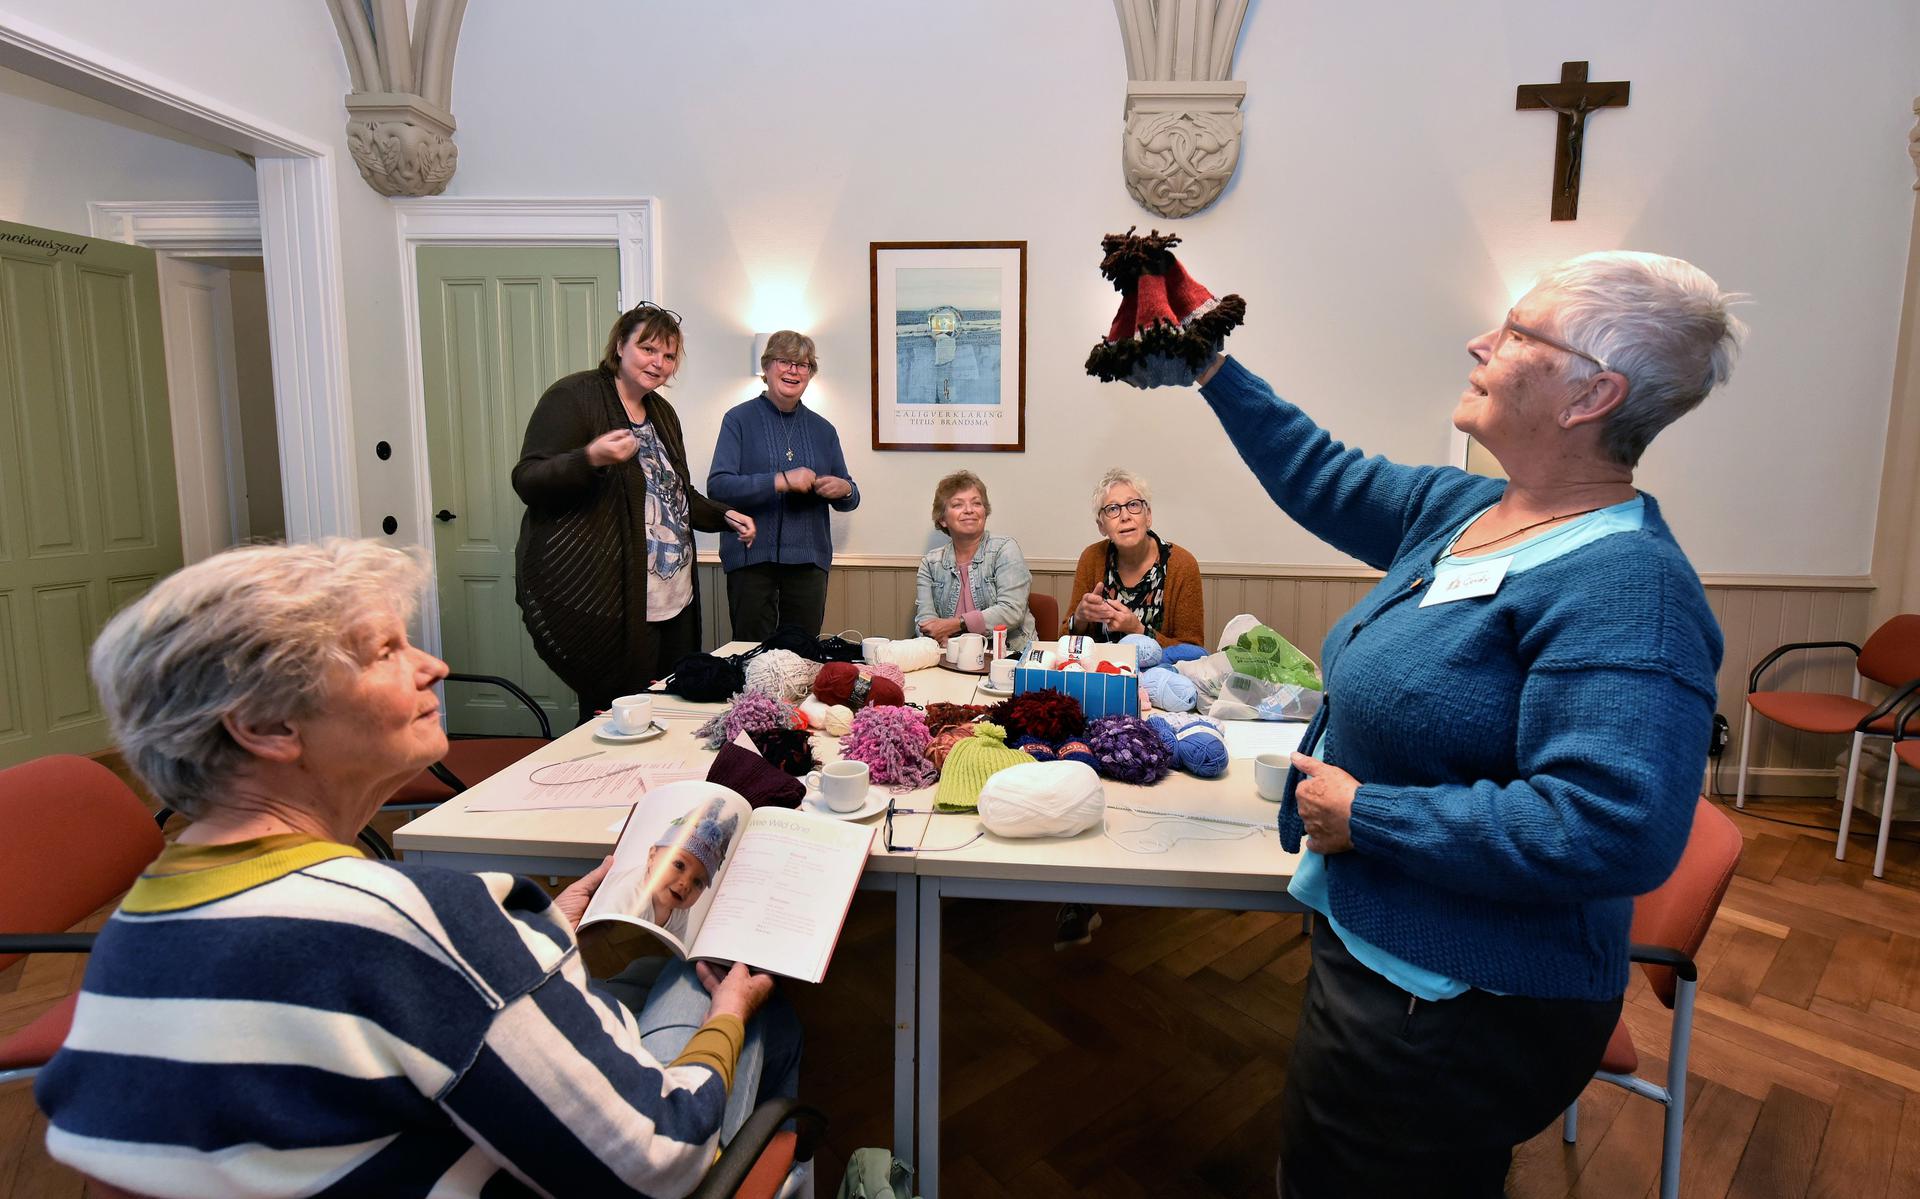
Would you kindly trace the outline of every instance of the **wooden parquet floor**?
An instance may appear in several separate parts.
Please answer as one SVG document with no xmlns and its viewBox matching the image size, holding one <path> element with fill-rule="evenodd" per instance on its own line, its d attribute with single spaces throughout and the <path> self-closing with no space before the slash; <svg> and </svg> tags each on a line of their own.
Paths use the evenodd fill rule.
<svg viewBox="0 0 1920 1199">
<path fill-rule="evenodd" d="M 1054 953 L 1051 905 L 952 900 L 946 913 L 943 1188 L 957 1199 L 1271 1196 L 1278 1100 L 1309 961 L 1298 917 L 1109 907 L 1092 946 Z M 1870 878 L 1871 840 L 1856 838 L 1847 863 L 1832 859 L 1832 831 L 1777 822 L 1832 825 L 1832 804 L 1760 800 L 1735 818 L 1747 840 L 1741 869 L 1704 947 L 1690 1082 L 1683 1194 L 1699 1197 L 1893 1199 L 1920 1195 L 1920 843 L 1894 844 L 1885 881 Z M 808 1029 L 804 1092 L 834 1120 L 820 1163 L 820 1195 L 831 1195 L 850 1150 L 891 1139 L 892 898 L 858 896 L 826 985 L 787 988 Z M 1554 1127 L 1521 1148 L 1508 1182 L 1514 1199 L 1636 1199 L 1653 1194 L 1659 1161 L 1662 1109 L 1602 1083 L 1583 1097 L 1579 1143 L 1566 1147 Z M 0 1087 L 0 1197 L 80 1196 L 80 1180 L 46 1159 L 28 1087 Z M 21 1025 L 75 982 L 80 963 L 41 956 L 0 972 L 0 1032 Z M 1626 1013 L 1650 1076 L 1663 1072 L 1669 1015 L 1636 974 Z"/>
</svg>

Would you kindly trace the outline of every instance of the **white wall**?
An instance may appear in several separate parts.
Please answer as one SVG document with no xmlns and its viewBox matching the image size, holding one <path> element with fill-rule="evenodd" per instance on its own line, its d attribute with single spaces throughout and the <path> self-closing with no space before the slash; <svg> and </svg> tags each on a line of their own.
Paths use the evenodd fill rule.
<svg viewBox="0 0 1920 1199">
<path fill-rule="evenodd" d="M 1790 3 L 1549 0 L 1253 5 L 1235 74 L 1250 84 L 1240 177 L 1214 210 L 1179 223 L 1155 220 L 1124 193 L 1117 159 L 1125 73 L 1111 4 L 985 0 L 933 10 L 875 0 L 798 7 L 766 0 L 694 5 L 579 0 L 559 6 L 473 5 L 466 14 L 453 89 L 462 166 L 451 191 L 468 195 L 656 195 L 664 202 L 664 300 L 688 317 L 690 361 L 675 392 L 700 474 L 724 406 L 753 392 L 743 366 L 751 331 L 793 324 L 815 333 L 826 365 L 814 397 L 840 428 L 868 502 L 840 528 L 847 552 L 917 551 L 932 479 L 964 461 L 991 481 L 999 530 L 1019 536 L 1032 557 L 1068 557 L 1094 535 L 1083 494 L 1101 468 L 1122 461 L 1155 478 L 1159 528 L 1207 561 L 1339 562 L 1272 510 L 1194 395 L 1101 387 L 1082 373 L 1084 354 L 1110 321 L 1115 297 L 1095 271 L 1102 232 L 1175 223 L 1198 278 L 1248 298 L 1251 323 L 1232 346 L 1349 441 L 1409 462 L 1443 460 L 1468 337 L 1496 320 L 1538 266 L 1589 248 L 1628 246 L 1681 254 L 1754 297 L 1751 347 L 1731 387 L 1656 443 L 1642 470 L 1702 571 L 1850 575 L 1867 571 L 1913 192 L 1906 142 L 1920 56 L 1920 15 L 1906 0 L 1838 0 L 1817 14 Z M 320 0 L 206 0 L 187 23 L 168 7 L 117 1 L 0 0 L 7 9 L 336 149 L 357 448 L 391 439 L 394 461 L 357 460 L 365 528 L 390 511 L 412 522 L 398 305 L 402 275 L 388 205 L 360 182 L 342 147 L 344 63 Z M 1030 242 L 1027 456 L 872 454 L 868 446 L 868 241 L 1006 238 Z M 1592 119 L 1579 222 L 1546 221 L 1554 118 L 1512 110 L 1515 84 L 1550 81 L 1571 58 L 1591 59 L 1594 79 L 1630 78 L 1634 104 Z"/>
<path fill-rule="evenodd" d="M 253 169 L 236 155 L 24 75 L 0 67 L 0 191 L 0 219 L 85 235 L 90 231 L 87 202 L 134 199 L 252 200 L 256 191 Z"/>
</svg>

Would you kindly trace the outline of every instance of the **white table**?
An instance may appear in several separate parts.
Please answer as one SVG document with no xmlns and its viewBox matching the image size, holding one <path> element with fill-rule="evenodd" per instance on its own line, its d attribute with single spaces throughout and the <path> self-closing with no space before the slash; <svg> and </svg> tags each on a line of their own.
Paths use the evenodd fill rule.
<svg viewBox="0 0 1920 1199">
<path fill-rule="evenodd" d="M 1009 840 L 988 834 L 956 851 L 936 848 L 961 842 L 980 827 L 976 817 L 960 815 L 912 816 L 895 820 L 896 843 L 931 847 L 924 853 L 889 853 L 876 836 L 861 887 L 895 892 L 894 1153 L 917 1169 L 917 1189 L 924 1199 L 937 1199 L 939 1177 L 940 987 L 941 899 L 952 897 L 984 897 L 1030 901 L 1274 911 L 1300 911 L 1285 889 L 1298 859 L 1280 850 L 1274 828 L 1275 807 L 1253 793 L 1251 760 L 1234 759 L 1224 776 L 1208 781 L 1177 773 L 1152 788 L 1106 783 L 1109 806 L 1105 828 L 1068 839 Z M 485 781 L 398 830 L 393 841 L 407 857 L 457 869 L 506 869 L 535 874 L 583 874 L 611 850 L 619 828 L 615 809 L 473 812 L 468 807 L 491 794 Z M 533 761 L 562 761 L 596 749 L 610 761 L 696 759 L 709 754 L 691 736 L 700 723 L 723 707 L 659 697 L 655 708 L 670 730 L 664 737 L 634 745 L 602 745 L 584 725 L 538 751 Z M 994 702 L 976 691 L 979 678 L 931 668 L 906 676 L 909 702 Z M 1126 811 L 1127 806 L 1193 813 L 1255 823 L 1260 829 L 1237 839 L 1178 839 L 1163 832 L 1193 829 L 1189 837 L 1243 833 L 1239 826 L 1184 821 Z M 1163 852 L 1139 852 L 1133 836 L 1157 829 L 1169 843 Z M 900 807 L 932 808 L 932 787 L 898 797 Z M 836 741 L 820 736 L 814 744 L 823 762 L 838 758 Z M 1130 647 L 1102 647 L 1112 660 L 1131 661 Z M 732 642 L 721 653 L 749 648 Z"/>
</svg>

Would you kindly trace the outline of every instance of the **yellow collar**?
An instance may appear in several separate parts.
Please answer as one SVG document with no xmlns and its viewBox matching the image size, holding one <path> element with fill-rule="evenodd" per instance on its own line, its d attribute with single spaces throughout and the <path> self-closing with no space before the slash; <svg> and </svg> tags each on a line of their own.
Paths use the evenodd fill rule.
<svg viewBox="0 0 1920 1199">
<path fill-rule="evenodd" d="M 168 845 L 136 882 L 121 905 L 123 911 L 139 914 L 179 911 L 224 899 L 319 863 L 343 857 L 365 857 L 358 849 L 299 833 L 287 833 L 216 845 Z"/>
</svg>

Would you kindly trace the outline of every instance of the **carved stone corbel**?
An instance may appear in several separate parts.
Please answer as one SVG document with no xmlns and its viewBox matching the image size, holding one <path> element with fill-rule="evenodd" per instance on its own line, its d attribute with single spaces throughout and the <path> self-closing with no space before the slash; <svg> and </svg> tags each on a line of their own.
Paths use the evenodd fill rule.
<svg viewBox="0 0 1920 1199">
<path fill-rule="evenodd" d="M 1129 77 L 1123 135 L 1123 173 L 1128 190 L 1139 203 L 1158 215 L 1177 219 L 1203 210 L 1216 201 L 1238 166 L 1246 84 L 1228 78 L 1247 7 L 1247 0 L 1115 0 L 1127 57 Z"/>
<path fill-rule="evenodd" d="M 418 0 L 411 37 L 405 0 L 327 0 L 346 53 L 353 90 L 346 98 L 348 147 L 365 181 L 386 196 L 426 196 L 442 194 L 457 168 L 457 148 L 451 138 L 457 126 L 450 109 L 454 49 L 467 0 Z"/>
</svg>

